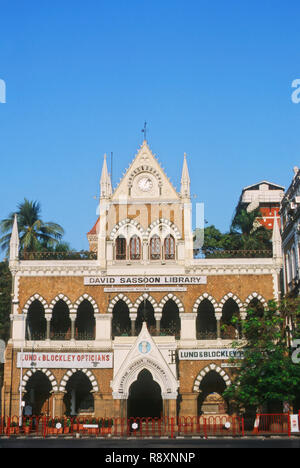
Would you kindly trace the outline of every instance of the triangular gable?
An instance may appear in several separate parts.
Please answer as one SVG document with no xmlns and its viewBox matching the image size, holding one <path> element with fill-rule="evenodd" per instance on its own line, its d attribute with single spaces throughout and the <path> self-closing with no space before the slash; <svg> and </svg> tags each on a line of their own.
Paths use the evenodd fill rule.
<svg viewBox="0 0 300 468">
<path fill-rule="evenodd" d="M 144 141 L 135 157 L 131 163 L 113 194 L 112 199 L 114 201 L 124 197 L 137 198 L 143 198 L 143 194 L 138 195 L 134 194 L 129 195 L 129 188 L 133 185 L 136 178 L 145 173 L 151 176 L 161 188 L 159 198 L 162 199 L 178 200 L 180 196 L 166 174 L 149 147 L 146 141 Z M 157 198 L 157 195 L 153 198 Z"/>
<path fill-rule="evenodd" d="M 144 369 L 150 371 L 155 381 L 160 385 L 163 399 L 176 397 L 179 384 L 162 354 L 148 331 L 146 323 L 144 321 L 141 331 L 134 344 L 128 353 L 117 372 L 111 384 L 114 398 L 119 399 L 123 399 L 128 397 L 129 389 L 132 383 L 137 380 L 139 373 Z"/>
</svg>

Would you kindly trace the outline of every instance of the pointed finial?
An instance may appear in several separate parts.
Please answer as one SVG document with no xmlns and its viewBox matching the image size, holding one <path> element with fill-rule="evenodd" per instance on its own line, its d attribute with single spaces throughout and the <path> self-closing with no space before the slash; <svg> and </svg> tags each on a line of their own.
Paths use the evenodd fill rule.
<svg viewBox="0 0 300 468">
<path fill-rule="evenodd" d="M 13 227 L 12 230 L 10 242 L 10 261 L 15 261 L 19 259 L 19 236 L 18 229 L 17 214 L 15 214 L 14 217 Z"/>
</svg>

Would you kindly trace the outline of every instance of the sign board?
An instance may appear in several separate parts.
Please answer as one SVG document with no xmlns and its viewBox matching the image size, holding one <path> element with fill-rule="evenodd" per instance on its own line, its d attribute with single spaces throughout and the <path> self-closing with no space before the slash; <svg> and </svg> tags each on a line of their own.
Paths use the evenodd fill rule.
<svg viewBox="0 0 300 468">
<path fill-rule="evenodd" d="M 86 368 L 113 368 L 113 354 L 109 352 L 83 353 L 74 353 L 44 352 L 39 352 L 35 353 L 29 352 L 19 352 L 17 356 L 17 368 L 54 368 L 58 369 L 71 368 L 79 369 Z"/>
<path fill-rule="evenodd" d="M 189 349 L 179 350 L 179 360 L 228 360 L 233 358 L 238 359 L 243 359 L 244 355 L 244 351 L 232 348 L 224 348 L 222 349 Z"/>
<path fill-rule="evenodd" d="M 297 414 L 294 414 L 290 415 L 290 425 L 291 431 L 292 433 L 299 432 L 299 419 Z"/>
<path fill-rule="evenodd" d="M 180 285 L 188 285 L 207 284 L 207 276 L 184 276 L 174 275 L 172 276 L 94 276 L 84 277 L 84 285 L 92 285 L 97 286 L 101 285 L 105 286 L 124 285 Z"/>
</svg>

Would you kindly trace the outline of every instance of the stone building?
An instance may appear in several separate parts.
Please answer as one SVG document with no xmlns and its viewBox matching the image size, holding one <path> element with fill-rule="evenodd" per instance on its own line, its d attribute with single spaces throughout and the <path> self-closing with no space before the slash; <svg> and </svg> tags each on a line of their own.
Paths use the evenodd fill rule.
<svg viewBox="0 0 300 468">
<path fill-rule="evenodd" d="M 280 212 L 281 218 L 281 227 L 283 258 L 284 261 L 283 276 L 284 294 L 288 294 L 299 295 L 300 263 L 300 254 L 299 250 L 300 236 L 300 171 L 298 167 L 294 167 L 294 176 L 291 183 L 286 192 L 282 200 Z"/>
<path fill-rule="evenodd" d="M 11 320 L 11 338 L 7 346 L 3 392 L 2 415 L 19 415 L 22 400 L 33 406 L 33 413 L 54 416 L 81 414 L 121 417 L 136 416 L 196 416 L 208 408 L 223 412 L 227 410 L 226 402 L 222 402 L 222 393 L 231 382 L 232 377 L 229 359 L 233 354 L 232 339 L 240 339 L 239 330 L 229 326 L 224 332 L 223 327 L 235 313 L 246 321 L 246 309 L 252 302 L 265 306 L 268 300 L 280 297 L 279 274 L 282 260 L 279 226 L 275 222 L 273 234 L 273 251 L 268 258 L 193 258 L 192 207 L 190 193 L 190 180 L 186 155 L 183 160 L 180 192 L 176 191 L 145 140 L 118 185 L 113 191 L 105 157 L 100 182 L 100 215 L 94 227 L 88 234 L 91 254 L 84 259 L 71 255 L 66 259 L 42 258 L 33 255 L 20 258 L 17 219 L 12 232 L 10 254 L 10 267 L 13 277 Z"/>
</svg>

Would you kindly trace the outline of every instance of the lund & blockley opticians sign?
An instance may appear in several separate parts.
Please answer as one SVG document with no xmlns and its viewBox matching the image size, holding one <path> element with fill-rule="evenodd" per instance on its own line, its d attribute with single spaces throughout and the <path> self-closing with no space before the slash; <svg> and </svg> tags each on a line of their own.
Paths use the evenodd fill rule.
<svg viewBox="0 0 300 468">
<path fill-rule="evenodd" d="M 171 276 L 92 276 L 84 278 L 84 285 L 109 285 L 111 286 L 116 285 L 184 285 L 203 284 L 207 283 L 207 276 L 185 276 L 173 275 Z"/>
<path fill-rule="evenodd" d="M 222 349 L 195 349 L 179 350 L 179 360 L 210 360 L 215 359 L 226 360 L 234 358 L 239 359 L 243 359 L 244 355 L 244 351 L 232 348 L 224 348 Z"/>
<path fill-rule="evenodd" d="M 107 352 L 85 353 L 75 353 L 43 352 L 32 353 L 30 352 L 19 352 L 17 356 L 17 368 L 57 368 L 55 369 L 64 368 L 74 368 L 78 369 L 83 368 L 112 368 L 113 364 L 112 353 Z"/>
</svg>

